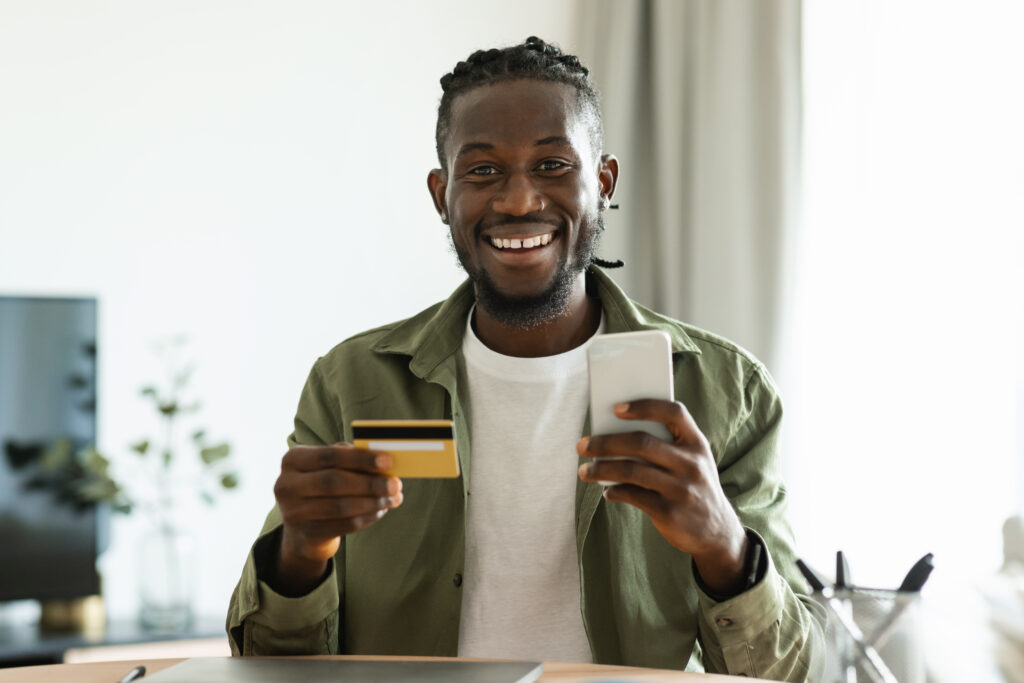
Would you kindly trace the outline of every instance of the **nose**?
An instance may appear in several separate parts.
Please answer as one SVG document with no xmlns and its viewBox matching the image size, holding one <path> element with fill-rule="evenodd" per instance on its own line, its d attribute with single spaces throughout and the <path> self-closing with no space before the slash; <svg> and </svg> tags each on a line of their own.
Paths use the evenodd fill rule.
<svg viewBox="0 0 1024 683">
<path fill-rule="evenodd" d="M 494 212 L 502 214 L 520 216 L 543 210 L 545 206 L 543 197 L 535 186 L 533 181 L 527 173 L 512 173 L 492 200 L 492 208 Z"/>
</svg>

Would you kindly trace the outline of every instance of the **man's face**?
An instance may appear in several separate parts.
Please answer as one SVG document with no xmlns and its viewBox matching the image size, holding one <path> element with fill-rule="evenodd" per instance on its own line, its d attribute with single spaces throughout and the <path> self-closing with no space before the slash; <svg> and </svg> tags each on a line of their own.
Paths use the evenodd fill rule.
<svg viewBox="0 0 1024 683">
<path fill-rule="evenodd" d="M 430 187 L 439 211 L 447 217 L 458 259 L 476 285 L 478 304 L 507 326 L 529 327 L 557 317 L 564 311 L 574 287 L 582 285 L 580 274 L 589 262 L 601 227 L 599 209 L 602 193 L 610 196 L 615 178 L 593 148 L 590 131 L 572 86 L 536 80 L 516 80 L 479 87 L 461 95 L 453 103 L 448 137 L 445 148 L 449 168 L 431 173 Z"/>
</svg>

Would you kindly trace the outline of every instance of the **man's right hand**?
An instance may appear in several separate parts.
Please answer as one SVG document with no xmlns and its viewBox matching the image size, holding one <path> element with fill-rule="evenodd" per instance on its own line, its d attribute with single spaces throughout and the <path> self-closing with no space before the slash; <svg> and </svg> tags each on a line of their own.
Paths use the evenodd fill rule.
<svg viewBox="0 0 1024 683">
<path fill-rule="evenodd" d="M 324 578 L 328 561 L 339 548 L 342 537 L 371 525 L 402 502 L 402 485 L 400 479 L 382 474 L 392 465 L 390 455 L 356 448 L 349 444 L 342 443 L 329 446 L 298 446 L 289 450 L 282 460 L 281 473 L 275 484 L 274 492 L 283 521 L 283 530 L 270 584 L 275 591 L 287 596 L 299 596 L 308 593 Z"/>
</svg>

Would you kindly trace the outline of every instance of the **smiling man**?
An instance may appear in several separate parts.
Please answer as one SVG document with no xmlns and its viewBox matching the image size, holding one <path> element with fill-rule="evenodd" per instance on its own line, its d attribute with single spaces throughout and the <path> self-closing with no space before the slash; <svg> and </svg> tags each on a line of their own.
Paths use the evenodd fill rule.
<svg viewBox="0 0 1024 683">
<path fill-rule="evenodd" d="M 469 279 L 445 301 L 417 315 L 347 339 L 317 361 L 303 390 L 270 513 L 233 596 L 227 626 L 235 654 L 341 653 L 500 657 L 688 668 L 789 680 L 813 680 L 823 650 L 821 609 L 800 593 L 776 449 L 782 409 L 771 379 L 759 361 L 726 340 L 650 311 L 630 301 L 600 269 L 595 250 L 619 171 L 617 159 L 602 152 L 601 108 L 585 67 L 550 44 L 533 37 L 515 47 L 476 52 L 443 78 L 436 137 L 440 166 L 428 174 L 429 193 Z M 669 442 L 635 433 L 588 437 L 586 347 L 595 334 L 654 329 L 671 335 L 677 402 L 641 400 L 618 408 L 619 418 L 662 421 L 673 437 Z M 351 446 L 353 419 L 453 419 L 462 469 L 460 479 L 400 479 L 385 476 L 390 457 Z"/>
</svg>

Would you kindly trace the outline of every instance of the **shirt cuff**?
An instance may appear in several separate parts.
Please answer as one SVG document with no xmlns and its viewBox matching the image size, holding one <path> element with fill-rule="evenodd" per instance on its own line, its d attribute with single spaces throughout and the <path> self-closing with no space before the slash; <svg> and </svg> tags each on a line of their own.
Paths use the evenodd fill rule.
<svg viewBox="0 0 1024 683">
<path fill-rule="evenodd" d="M 248 618 L 251 622 L 272 628 L 276 631 L 288 632 L 301 630 L 320 623 L 339 609 L 339 598 L 335 562 L 333 558 L 328 560 L 328 570 L 323 580 L 307 594 L 297 597 L 287 597 L 275 591 L 262 577 L 266 576 L 266 569 L 261 561 L 261 545 L 275 542 L 279 527 L 259 539 L 253 550 L 256 571 L 255 610 Z"/>
<path fill-rule="evenodd" d="M 700 610 L 705 617 L 705 623 L 716 632 L 719 643 L 724 647 L 749 640 L 766 630 L 779 618 L 785 599 L 782 579 L 778 574 L 762 537 L 753 530 L 746 529 L 750 541 L 761 545 L 761 561 L 760 574 L 753 586 L 738 595 L 720 601 L 708 592 L 694 567 L 694 576 L 699 587 L 698 596 Z"/>
</svg>

